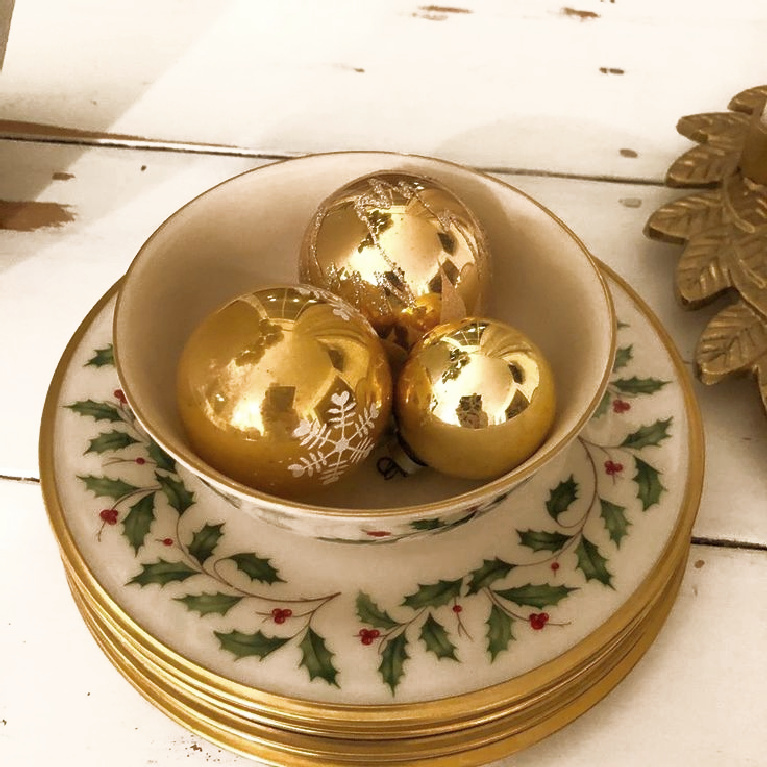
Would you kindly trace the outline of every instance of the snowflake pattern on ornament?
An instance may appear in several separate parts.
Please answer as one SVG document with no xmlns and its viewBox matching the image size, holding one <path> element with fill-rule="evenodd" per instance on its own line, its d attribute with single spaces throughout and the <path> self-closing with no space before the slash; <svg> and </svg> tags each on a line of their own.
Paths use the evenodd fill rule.
<svg viewBox="0 0 767 767">
<path fill-rule="evenodd" d="M 323 423 L 303 419 L 293 433 L 294 437 L 300 438 L 302 447 L 307 447 L 307 455 L 300 458 L 300 463 L 294 463 L 288 467 L 294 477 L 319 475 L 322 484 L 327 485 L 338 481 L 347 469 L 365 459 L 374 448 L 375 442 L 370 436 L 380 411 L 374 403 L 358 411 L 357 404 L 350 392 L 345 391 L 331 395 L 333 406 L 329 408 L 327 421 Z"/>
</svg>

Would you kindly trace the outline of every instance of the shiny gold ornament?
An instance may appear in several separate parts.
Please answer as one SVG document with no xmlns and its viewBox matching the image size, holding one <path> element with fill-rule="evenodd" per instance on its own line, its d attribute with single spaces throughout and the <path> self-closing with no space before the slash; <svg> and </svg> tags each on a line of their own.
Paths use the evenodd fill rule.
<svg viewBox="0 0 767 767">
<path fill-rule="evenodd" d="M 391 404 L 391 380 L 387 359 L 379 338 L 361 314 L 327 291 L 306 286 L 276 286 L 245 294 L 209 316 L 193 333 L 185 346 L 178 371 L 178 399 L 181 417 L 194 450 L 213 467 L 245 485 L 291 498 L 337 481 L 370 453 L 388 421 Z"/>
<path fill-rule="evenodd" d="M 428 334 L 415 346 L 402 371 L 397 384 L 395 407 L 402 439 L 412 455 L 422 462 L 447 475 L 475 479 L 492 479 L 509 471 L 532 455 L 542 443 L 552 426 L 555 414 L 555 391 L 552 371 L 539 349 L 522 333 L 496 320 L 472 317 L 440 326 Z"/>
<path fill-rule="evenodd" d="M 730 112 L 689 115 L 680 119 L 676 130 L 699 144 L 676 160 L 667 172 L 667 184 L 678 187 L 707 187 L 665 205 L 652 214 L 645 231 L 651 237 L 677 243 L 686 242 L 676 268 L 676 289 L 682 305 L 693 309 L 706 305 L 728 292 L 736 300 L 714 316 L 703 331 L 696 350 L 696 372 L 702 383 L 713 384 L 730 376 L 749 373 L 757 379 L 763 405 L 767 409 L 767 235 L 767 85 L 738 93 L 729 104 Z"/>
<path fill-rule="evenodd" d="M 481 312 L 489 278 L 489 260 L 482 230 L 474 215 L 448 189 L 433 181 L 405 173 L 381 171 L 358 179 L 338 190 L 321 205 L 308 228 L 302 247 L 300 266 L 302 280 L 329 289 L 359 309 L 370 321 L 386 345 L 395 365 L 424 333 L 441 323 Z"/>
</svg>

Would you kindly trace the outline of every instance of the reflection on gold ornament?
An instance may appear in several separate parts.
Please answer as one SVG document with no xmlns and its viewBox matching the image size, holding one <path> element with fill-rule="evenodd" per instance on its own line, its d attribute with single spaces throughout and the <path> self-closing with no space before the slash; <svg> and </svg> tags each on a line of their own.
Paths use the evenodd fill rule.
<svg viewBox="0 0 767 767">
<path fill-rule="evenodd" d="M 245 485 L 292 498 L 338 480 L 370 453 L 388 421 L 391 403 L 391 380 L 387 359 L 379 338 L 360 313 L 327 291 L 306 286 L 279 286 L 262 289 L 242 296 L 210 315 L 192 334 L 185 347 L 178 370 L 178 399 L 181 416 L 194 451 L 214 468 Z"/>
<path fill-rule="evenodd" d="M 401 373 L 397 386 L 395 407 L 401 436 L 407 450 L 421 462 L 447 475 L 475 479 L 491 479 L 506 473 L 532 455 L 543 442 L 553 423 L 555 412 L 555 389 L 551 368 L 539 349 L 522 333 L 497 320 L 472 317 L 439 326 L 416 344 Z"/>
<path fill-rule="evenodd" d="M 356 307 L 366 316 L 383 339 L 395 365 L 424 333 L 441 323 L 480 312 L 489 277 L 489 260 L 481 227 L 469 209 L 450 191 L 436 182 L 404 173 L 382 171 L 356 180 L 335 192 L 317 210 L 304 239 L 300 260 L 301 280 L 329 289 Z"/>
</svg>

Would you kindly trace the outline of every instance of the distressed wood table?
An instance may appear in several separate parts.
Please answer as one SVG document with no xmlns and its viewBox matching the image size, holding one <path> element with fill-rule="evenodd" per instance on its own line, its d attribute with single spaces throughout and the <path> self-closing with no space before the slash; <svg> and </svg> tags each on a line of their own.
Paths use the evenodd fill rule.
<svg viewBox="0 0 767 767">
<path fill-rule="evenodd" d="M 482 169 L 532 195 L 564 220 L 595 254 L 631 284 L 657 314 L 689 364 L 701 329 L 718 307 L 687 314 L 674 302 L 673 275 L 679 248 L 643 237 L 648 214 L 680 194 L 664 186 L 664 170 L 690 144 L 673 129 L 682 114 L 724 110 L 734 93 L 763 83 L 767 8 L 759 1 L 582 0 L 571 7 L 549 0 L 473 0 L 455 8 L 404 1 L 264 2 L 157 0 L 128 3 L 27 1 L 15 4 L 0 82 L 0 510 L 5 532 L 0 541 L 0 761 L 7 765 L 247 765 L 249 761 L 220 750 L 165 718 L 127 684 L 96 647 L 71 600 L 41 499 L 37 453 L 40 414 L 48 383 L 67 340 L 95 301 L 120 277 L 144 240 L 168 215 L 198 193 L 238 173 L 285 157 L 339 150 L 391 150 L 439 157 Z M 765 725 L 767 713 L 767 422 L 751 382 L 730 380 L 710 388 L 696 384 L 707 439 L 707 476 L 679 600 L 655 643 L 626 680 L 572 725 L 507 761 L 518 766 L 767 765 Z"/>
</svg>

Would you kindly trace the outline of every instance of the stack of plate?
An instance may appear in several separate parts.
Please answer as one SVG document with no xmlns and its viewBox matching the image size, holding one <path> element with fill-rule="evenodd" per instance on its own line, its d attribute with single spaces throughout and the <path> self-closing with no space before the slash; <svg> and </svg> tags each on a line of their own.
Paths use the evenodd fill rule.
<svg viewBox="0 0 767 767">
<path fill-rule="evenodd" d="M 114 365 L 111 327 L 119 283 L 93 309 L 67 347 L 49 391 L 42 423 L 41 460 L 43 491 L 73 596 L 97 642 L 122 674 L 150 701 L 179 723 L 223 747 L 277 765 L 386 764 L 478 765 L 503 757 L 559 729 L 603 697 L 627 673 L 652 642 L 672 604 L 683 572 L 702 484 L 703 450 L 699 417 L 686 372 L 668 337 L 637 296 L 613 274 L 606 272 L 618 319 L 617 352 L 610 382 L 595 414 L 565 450 L 487 513 L 434 534 L 406 536 L 382 545 L 380 529 L 369 531 L 375 545 L 346 543 L 300 535 L 251 516 L 177 463 L 139 426 L 126 402 Z M 387 492 L 384 479 L 369 492 Z"/>
</svg>

